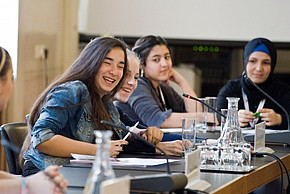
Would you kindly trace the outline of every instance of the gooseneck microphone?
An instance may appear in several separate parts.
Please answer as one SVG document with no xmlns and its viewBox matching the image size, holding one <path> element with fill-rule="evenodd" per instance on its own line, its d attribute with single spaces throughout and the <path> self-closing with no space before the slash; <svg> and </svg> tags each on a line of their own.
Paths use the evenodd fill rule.
<svg viewBox="0 0 290 194">
<path fill-rule="evenodd" d="M 118 129 L 118 128 L 130 133 L 136 137 L 139 140 L 156 149 L 157 149 L 162 153 L 163 153 L 166 158 L 167 164 L 167 173 L 165 174 L 159 174 L 136 176 L 131 179 L 131 183 L 130 184 L 131 190 L 150 191 L 165 192 L 172 191 L 183 190 L 187 184 L 188 180 L 185 174 L 181 173 L 177 173 L 171 174 L 168 158 L 167 154 L 160 148 L 144 139 L 138 135 L 134 133 L 122 126 L 119 126 L 107 121 L 101 120 L 103 121 L 100 121 L 101 124 L 113 127 L 114 129 Z"/>
<path fill-rule="evenodd" d="M 217 110 L 213 108 L 209 105 L 206 103 L 205 103 L 197 98 L 194 97 L 188 94 L 183 93 L 182 96 L 187 98 L 193 100 L 197 101 L 208 107 L 210 109 L 218 114 L 223 117 L 226 118 L 227 116 L 222 114 L 222 113 Z"/>
<path fill-rule="evenodd" d="M 256 84 L 247 76 L 245 72 L 243 72 L 243 74 L 244 78 L 245 78 L 257 89 L 262 93 L 275 104 L 281 109 L 282 109 L 286 116 L 288 125 L 288 130 L 290 130 L 290 122 L 289 115 L 288 113 L 282 105 L 281 105 L 274 99 L 268 94 L 264 91 Z"/>
<path fill-rule="evenodd" d="M 110 126 L 114 128 L 121 129 L 127 132 L 128 132 L 136 137 L 136 138 L 145 143 L 151 147 L 155 147 L 153 148 L 157 149 L 165 156 L 167 164 L 167 173 L 170 174 L 171 174 L 171 172 L 169 164 L 168 156 L 162 149 L 158 147 L 154 144 L 148 141 L 136 134 L 132 132 L 126 128 L 122 126 L 119 126 L 107 121 L 101 120 L 100 123 L 104 125 Z"/>
</svg>

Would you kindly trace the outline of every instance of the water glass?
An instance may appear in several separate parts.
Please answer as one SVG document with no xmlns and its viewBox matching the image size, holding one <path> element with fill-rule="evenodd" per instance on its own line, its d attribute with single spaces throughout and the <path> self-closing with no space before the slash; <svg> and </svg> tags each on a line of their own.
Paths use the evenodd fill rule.
<svg viewBox="0 0 290 194">
<path fill-rule="evenodd" d="M 219 151 L 218 147 L 212 146 L 199 146 L 200 150 L 201 150 L 200 157 L 200 163 L 202 167 L 206 167 L 207 165 L 211 165 L 218 166 L 219 164 Z"/>
<path fill-rule="evenodd" d="M 195 118 L 182 118 L 182 144 L 185 155 L 186 153 L 190 153 L 193 150 L 195 145 L 196 133 Z"/>
<path fill-rule="evenodd" d="M 215 131 L 216 127 L 217 118 L 216 117 L 216 112 L 212 110 L 209 108 L 207 108 L 207 127 L 208 131 Z M 215 110 L 217 109 L 217 97 L 206 97 L 205 100 L 207 104 Z"/>
<path fill-rule="evenodd" d="M 221 152 L 220 156 L 221 160 L 221 168 L 223 168 L 225 170 L 233 170 L 233 168 L 235 165 L 236 161 L 236 157 L 233 153 L 233 149 L 232 147 L 224 146 L 225 147 L 221 147 Z"/>
<path fill-rule="evenodd" d="M 243 155 L 244 153 L 243 157 L 243 161 L 242 166 L 248 168 L 250 168 L 251 164 L 251 144 L 249 143 L 244 143 L 242 147 L 243 149 Z"/>
<path fill-rule="evenodd" d="M 198 131 L 205 132 L 207 131 L 207 107 L 203 104 L 202 103 L 197 101 L 196 104 L 196 128 Z M 206 99 L 204 98 L 197 98 L 201 101 L 205 103 L 206 103 Z"/>
</svg>

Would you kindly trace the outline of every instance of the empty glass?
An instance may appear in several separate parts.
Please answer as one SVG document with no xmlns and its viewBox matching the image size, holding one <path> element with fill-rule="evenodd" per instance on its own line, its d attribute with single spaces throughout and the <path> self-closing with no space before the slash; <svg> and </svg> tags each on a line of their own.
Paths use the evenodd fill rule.
<svg viewBox="0 0 290 194">
<path fill-rule="evenodd" d="M 207 108 L 207 130 L 210 131 L 215 131 L 216 127 L 216 123 L 217 119 L 216 116 L 216 112 L 212 110 L 209 108 Z M 217 97 L 206 97 L 205 100 L 208 105 L 215 110 L 217 109 Z"/>
<path fill-rule="evenodd" d="M 182 121 L 182 143 L 184 152 L 187 153 L 191 152 L 194 149 L 196 136 L 195 119 L 196 118 L 183 118 Z"/>
<path fill-rule="evenodd" d="M 200 161 L 201 167 L 206 167 L 207 165 L 211 165 L 218 166 L 220 163 L 219 152 L 219 148 L 214 146 L 199 146 L 199 147 L 201 150 L 200 157 Z"/>
<path fill-rule="evenodd" d="M 196 128 L 197 130 L 202 132 L 206 132 L 207 128 L 207 107 L 203 104 L 202 103 L 197 101 L 196 104 Z M 204 98 L 197 98 L 201 101 L 205 103 L 206 103 L 206 99 Z"/>
</svg>

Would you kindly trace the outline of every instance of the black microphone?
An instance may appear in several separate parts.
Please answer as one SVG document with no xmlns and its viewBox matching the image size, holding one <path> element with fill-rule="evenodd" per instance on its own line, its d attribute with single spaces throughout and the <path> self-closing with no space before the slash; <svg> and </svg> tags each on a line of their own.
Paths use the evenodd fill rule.
<svg viewBox="0 0 290 194">
<path fill-rule="evenodd" d="M 138 135 L 132 132 L 126 128 L 122 126 L 119 126 L 107 121 L 101 120 L 100 123 L 104 125 L 110 126 L 114 128 L 114 130 L 118 129 L 118 128 L 130 133 L 130 134 L 134 135 L 137 139 L 156 149 L 157 149 L 162 153 L 163 153 L 166 158 L 167 164 L 167 174 L 146 175 L 140 176 L 135 177 L 131 179 L 131 190 L 153 191 L 157 191 L 161 192 L 172 191 L 183 189 L 187 184 L 187 177 L 182 173 L 177 173 L 171 174 L 168 158 L 168 156 L 162 149 L 151 143 L 146 140 Z"/>
<path fill-rule="evenodd" d="M 280 108 L 281 108 L 286 115 L 287 120 L 288 124 L 288 130 L 290 130 L 290 122 L 289 115 L 288 113 L 282 105 L 281 105 L 274 99 L 268 94 L 264 91 L 249 78 L 248 77 L 244 71 L 243 74 L 244 78 L 245 78 L 257 89 L 262 93 L 275 104 Z"/>
<path fill-rule="evenodd" d="M 227 116 L 222 114 L 222 113 L 217 110 L 216 110 L 206 103 L 205 103 L 197 98 L 194 97 L 188 94 L 183 93 L 182 96 L 187 98 L 193 100 L 197 101 L 208 107 L 210 109 L 218 114 L 223 117 L 226 118 Z"/>
</svg>

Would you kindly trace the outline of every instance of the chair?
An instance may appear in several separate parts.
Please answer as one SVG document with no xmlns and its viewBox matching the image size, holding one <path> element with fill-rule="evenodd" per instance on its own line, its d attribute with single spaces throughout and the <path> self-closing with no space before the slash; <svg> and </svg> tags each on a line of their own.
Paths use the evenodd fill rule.
<svg viewBox="0 0 290 194">
<path fill-rule="evenodd" d="M 19 150 L 22 146 L 28 130 L 27 127 L 27 123 L 21 122 L 17 123 L 11 123 L 3 124 L 0 129 L 1 129 L 1 133 L 2 139 L 4 142 L 3 144 L 8 164 L 9 172 L 13 174 L 19 175 L 22 174 L 22 170 L 19 165 L 19 158 L 18 160 L 19 154 Z M 14 149 L 14 151 L 10 148 L 13 147 L 19 148 L 18 151 Z"/>
</svg>

